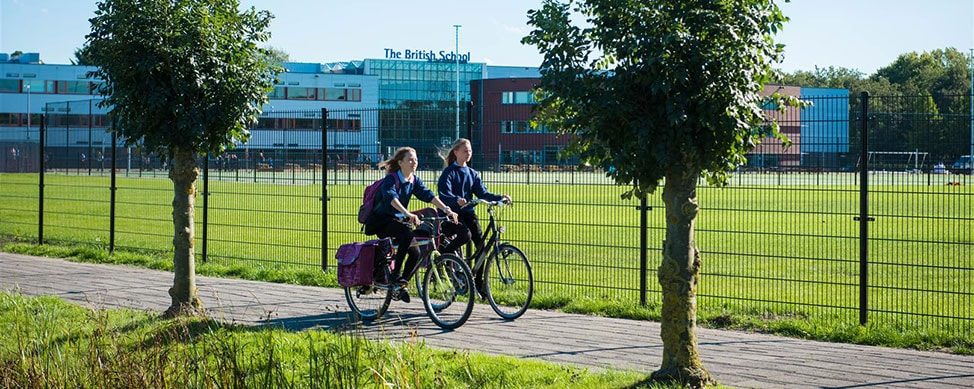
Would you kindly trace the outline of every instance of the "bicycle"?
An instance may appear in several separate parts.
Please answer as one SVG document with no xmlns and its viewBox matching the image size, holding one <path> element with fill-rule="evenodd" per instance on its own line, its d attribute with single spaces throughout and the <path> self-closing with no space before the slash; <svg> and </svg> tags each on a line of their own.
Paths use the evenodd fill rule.
<svg viewBox="0 0 974 389">
<path fill-rule="evenodd" d="M 508 242 L 501 242 L 500 237 L 505 231 L 504 227 L 497 224 L 495 218 L 495 208 L 511 204 L 503 202 L 474 199 L 463 207 L 486 203 L 488 207 L 489 222 L 483 233 L 485 245 L 469 257 L 468 261 L 474 263 L 472 270 L 473 274 L 483 274 L 483 285 L 474 285 L 480 290 L 496 314 L 506 320 L 515 320 L 525 313 L 533 297 L 534 288 L 532 267 L 526 255 L 519 248 Z M 421 286 L 417 283 L 418 291 Z"/>
<path fill-rule="evenodd" d="M 419 247 L 422 256 L 413 269 L 406 275 L 413 276 L 425 267 L 425 273 L 422 279 L 422 287 L 417 289 L 427 314 L 435 324 L 444 329 L 451 330 L 462 326 L 472 313 L 474 301 L 473 277 L 469 267 L 461 258 L 451 253 L 441 254 L 436 250 L 443 237 L 440 231 L 440 224 L 447 217 L 423 217 L 421 221 L 430 223 L 433 227 L 432 237 L 416 237 L 409 247 Z M 391 303 L 405 286 L 394 282 L 379 282 L 392 279 L 391 259 L 398 248 L 393 244 L 393 250 L 379 266 L 382 271 L 382 280 L 374 279 L 370 285 L 344 287 L 346 300 L 356 317 L 363 322 L 371 322 L 383 316 Z M 459 312 L 447 311 L 455 302 L 461 302 Z"/>
</svg>

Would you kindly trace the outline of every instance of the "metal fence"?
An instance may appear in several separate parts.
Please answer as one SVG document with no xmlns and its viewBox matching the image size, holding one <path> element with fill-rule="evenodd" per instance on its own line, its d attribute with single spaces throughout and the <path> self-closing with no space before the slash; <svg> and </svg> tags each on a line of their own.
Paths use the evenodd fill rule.
<svg viewBox="0 0 974 389">
<path fill-rule="evenodd" d="M 773 317 L 815 318 L 905 328 L 921 327 L 974 338 L 974 274 L 972 177 L 961 161 L 971 150 L 970 96 L 810 96 L 811 108 L 767 111 L 794 144 L 787 148 L 769 139 L 758 146 L 725 188 L 701 183 L 698 193 L 702 208 L 697 227 L 697 244 L 702 251 L 703 275 L 699 297 L 701 310 Z M 400 146 L 413 144 L 419 151 L 421 176 L 434 190 L 442 162 L 435 152 L 453 139 L 457 130 L 473 140 L 477 153 L 472 162 L 492 192 L 510 194 L 517 204 L 501 213 L 507 239 L 521 247 L 533 261 L 539 299 L 551 302 L 589 299 L 655 306 L 661 302 L 655 272 L 666 228 L 659 195 L 643 201 L 620 199 L 621 189 L 599 172 L 559 153 L 568 139 L 526 125 L 531 113 L 523 107 L 468 107 L 457 122 L 454 110 L 380 109 L 264 113 L 249 142 L 223 154 L 199 159 L 204 172 L 197 210 L 197 252 L 202 260 L 234 266 L 261 267 L 281 266 L 328 267 L 339 244 L 365 239 L 355 218 L 364 187 L 383 175 L 374 165 Z M 91 101 L 49 105 L 41 132 L 18 128 L 0 130 L 0 145 L 5 152 L 0 167 L 0 234 L 145 251 L 171 252 L 171 188 L 164 159 L 112 140 L 106 116 Z"/>
</svg>

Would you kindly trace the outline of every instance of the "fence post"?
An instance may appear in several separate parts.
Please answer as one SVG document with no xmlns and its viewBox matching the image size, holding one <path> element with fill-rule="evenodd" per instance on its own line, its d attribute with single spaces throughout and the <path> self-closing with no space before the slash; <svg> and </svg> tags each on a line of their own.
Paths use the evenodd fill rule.
<svg viewBox="0 0 974 389">
<path fill-rule="evenodd" d="M 117 155 L 116 149 L 117 143 L 117 120 L 113 118 L 112 122 L 111 143 L 112 141 L 110 184 L 110 221 L 109 252 L 114 254 L 115 244 L 116 220 L 116 202 L 117 182 L 116 171 L 117 163 L 116 159 Z"/>
<path fill-rule="evenodd" d="M 866 325 L 868 316 L 868 222 L 872 220 L 868 215 L 868 175 L 869 171 L 868 158 L 868 102 L 869 96 L 868 92 L 861 92 L 860 97 L 861 108 L 860 127 L 861 146 L 860 155 L 860 212 L 858 218 L 860 229 L 860 273 L 859 286 L 860 290 L 859 301 L 859 321 L 861 325 Z"/>
<path fill-rule="evenodd" d="M 640 305 L 645 307 L 647 304 L 648 282 L 647 278 L 648 266 L 648 239 L 647 235 L 648 231 L 648 212 L 650 208 L 647 204 L 647 199 L 644 197 L 640 199 L 640 206 L 636 208 L 640 211 L 640 298 Z"/>
<path fill-rule="evenodd" d="M 93 131 L 93 123 L 89 118 L 88 123 L 88 149 L 87 164 L 88 176 L 92 176 L 92 162 L 95 160 L 93 146 L 93 139 L 92 135 Z M 90 118 L 93 103 L 92 100 L 89 100 L 89 109 L 88 113 Z M 70 119 L 70 108 L 68 116 Z M 71 103 L 68 103 L 69 108 Z"/>
<path fill-rule="evenodd" d="M 41 117 L 41 121 L 39 129 L 40 152 L 39 155 L 39 176 L 38 217 L 38 244 L 43 244 L 44 208 L 44 187 L 46 144 L 46 127 L 47 115 L 43 114 Z"/>
<path fill-rule="evenodd" d="M 327 234 L 328 236 L 327 223 L 327 204 L 329 199 L 328 194 L 327 169 L 327 124 L 328 112 L 327 108 L 322 108 L 321 113 L 321 130 L 322 128 L 321 143 L 322 151 L 321 155 L 322 181 L 322 196 L 319 200 L 322 202 L 321 221 L 321 262 L 322 270 L 327 270 L 328 266 L 327 255 L 328 249 Z"/>
<path fill-rule="evenodd" d="M 208 186 L 208 175 L 210 154 L 208 151 L 205 156 L 203 170 L 203 212 L 202 235 L 202 243 L 201 256 L 204 263 L 207 261 L 208 257 L 208 199 L 209 195 Z"/>
</svg>

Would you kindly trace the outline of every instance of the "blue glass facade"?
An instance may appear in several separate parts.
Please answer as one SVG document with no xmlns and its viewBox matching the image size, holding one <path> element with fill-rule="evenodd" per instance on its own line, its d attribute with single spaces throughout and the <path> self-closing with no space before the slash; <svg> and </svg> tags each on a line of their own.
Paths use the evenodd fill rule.
<svg viewBox="0 0 974 389">
<path fill-rule="evenodd" d="M 364 74 L 378 76 L 379 104 L 381 108 L 454 108 L 457 90 L 457 64 L 448 62 L 366 59 Z M 470 81 L 484 78 L 485 65 L 477 63 L 459 63 L 459 89 L 461 105 L 470 100 Z"/>
<path fill-rule="evenodd" d="M 801 136 L 801 148 L 803 153 L 847 153 L 849 149 L 849 90 L 843 89 L 802 87 L 800 93 L 802 98 L 813 102 L 811 106 L 803 108 L 801 114 L 802 123 Z"/>
<path fill-rule="evenodd" d="M 459 63 L 459 121 L 457 117 L 457 64 L 452 62 L 421 61 L 376 59 L 365 59 L 363 73 L 367 75 L 376 76 L 378 80 L 378 103 L 380 108 L 379 119 L 382 130 L 379 135 L 380 144 L 387 153 L 398 147 L 405 146 L 415 147 L 422 155 L 433 155 L 438 147 L 449 144 L 455 139 L 458 130 L 461 137 L 466 136 L 467 104 L 471 100 L 470 87 L 471 81 L 483 79 L 485 75 L 485 65 L 478 63 Z"/>
</svg>

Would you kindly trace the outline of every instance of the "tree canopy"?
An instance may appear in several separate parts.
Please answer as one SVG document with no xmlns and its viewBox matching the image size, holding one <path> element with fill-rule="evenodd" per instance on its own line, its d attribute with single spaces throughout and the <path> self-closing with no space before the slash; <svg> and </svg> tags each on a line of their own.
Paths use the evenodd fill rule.
<svg viewBox="0 0 974 389">
<path fill-rule="evenodd" d="M 99 67 L 93 74 L 105 81 L 98 91 L 106 97 L 102 105 L 112 108 L 112 117 L 117 120 L 117 129 L 130 144 L 138 142 L 148 149 L 166 156 L 173 147 L 201 152 L 221 153 L 225 148 L 248 139 L 247 127 L 255 122 L 273 84 L 273 76 L 278 67 L 268 64 L 268 51 L 257 46 L 270 37 L 266 30 L 272 17 L 268 12 L 251 9 L 239 13 L 237 0 L 108 0 L 100 2 L 94 18 L 90 19 L 92 30 L 87 36 L 86 58 Z"/>
<path fill-rule="evenodd" d="M 911 52 L 902 54 L 889 64 L 868 75 L 858 70 L 841 67 L 817 67 L 812 70 L 800 70 L 782 75 L 781 84 L 811 87 L 841 88 L 848 89 L 854 94 L 864 91 L 880 96 L 901 94 L 912 95 L 928 95 L 938 97 L 970 94 L 970 80 L 969 75 L 970 57 L 954 48 L 944 48 L 921 53 Z"/>
<path fill-rule="evenodd" d="M 776 124 L 765 125 L 761 104 L 762 85 L 773 81 L 772 63 L 781 59 L 782 47 L 769 39 L 786 19 L 771 1 L 652 1 L 603 0 L 565 3 L 546 1 L 540 10 L 529 12 L 529 23 L 537 27 L 522 42 L 536 46 L 546 55 L 540 67 L 539 121 L 562 132 L 577 135 L 569 150 L 584 161 L 607 169 L 616 182 L 634 187 L 626 195 L 651 193 L 669 170 L 703 171 L 713 183 L 725 182 L 727 173 L 746 161 L 743 157 L 753 143 L 768 135 L 780 136 Z M 572 11 L 586 16 L 590 27 L 575 27 L 570 19 Z"/>
<path fill-rule="evenodd" d="M 73 53 L 73 57 L 70 61 L 72 65 L 85 66 L 91 66 L 91 60 L 87 58 L 87 54 L 84 47 L 80 48 L 76 48 Z"/>
</svg>

